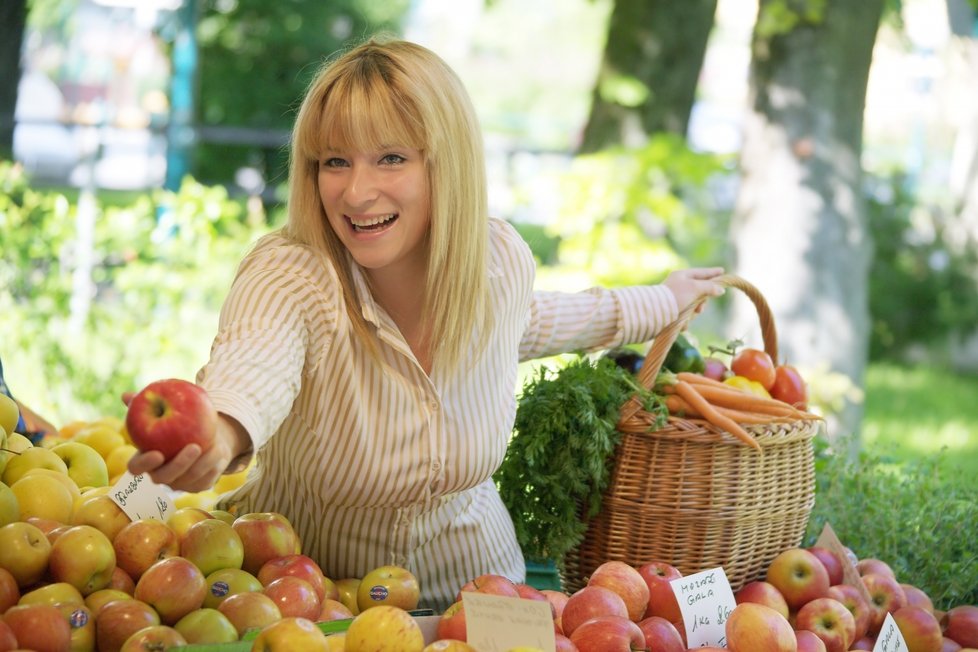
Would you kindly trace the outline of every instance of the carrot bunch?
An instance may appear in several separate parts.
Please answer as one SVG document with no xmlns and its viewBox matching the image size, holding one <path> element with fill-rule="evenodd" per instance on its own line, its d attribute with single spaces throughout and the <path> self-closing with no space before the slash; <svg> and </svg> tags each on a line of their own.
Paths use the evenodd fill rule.
<svg viewBox="0 0 978 652">
<path fill-rule="evenodd" d="M 661 374 L 657 388 L 665 397 L 665 404 L 671 414 L 704 420 L 716 427 L 732 434 L 742 442 L 760 452 L 761 445 L 743 428 L 742 424 L 763 424 L 780 421 L 818 417 L 779 400 L 756 395 L 701 375 L 688 372 L 682 372 L 675 374 Z"/>
</svg>

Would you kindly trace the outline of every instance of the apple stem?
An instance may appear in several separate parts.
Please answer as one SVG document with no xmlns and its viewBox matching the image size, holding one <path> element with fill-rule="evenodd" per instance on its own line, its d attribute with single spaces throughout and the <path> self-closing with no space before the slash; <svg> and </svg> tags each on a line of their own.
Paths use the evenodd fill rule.
<svg viewBox="0 0 978 652">
<path fill-rule="evenodd" d="M 16 455 L 20 455 L 22 453 L 21 452 L 8 449 L 4 448 L 0 448 L 0 452 L 5 452 Z"/>
</svg>

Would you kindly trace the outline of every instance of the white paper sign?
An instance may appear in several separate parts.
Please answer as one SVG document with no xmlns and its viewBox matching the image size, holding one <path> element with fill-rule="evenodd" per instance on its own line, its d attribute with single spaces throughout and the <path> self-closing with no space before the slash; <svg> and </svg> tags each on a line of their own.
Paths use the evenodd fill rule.
<svg viewBox="0 0 978 652">
<path fill-rule="evenodd" d="M 151 518 L 163 521 L 173 512 L 173 503 L 170 490 L 165 486 L 154 483 L 147 474 L 142 474 L 135 476 L 126 470 L 109 492 L 108 496 L 134 521 L 142 519 Z"/>
<path fill-rule="evenodd" d="M 909 649 L 895 621 L 890 613 L 887 613 L 881 629 L 877 637 L 876 642 L 873 648 L 873 652 L 905 652 Z"/>
<path fill-rule="evenodd" d="M 736 604 L 732 589 L 723 569 L 719 567 L 713 569 L 675 579 L 670 584 L 679 604 L 685 627 L 687 640 L 689 649 L 707 646 L 726 647 L 725 624 Z"/>
<path fill-rule="evenodd" d="M 554 624 L 550 603 L 545 601 L 532 600 L 464 591 L 462 597 L 465 615 L 467 642 L 481 652 L 504 652 L 518 646 L 532 646 L 548 652 L 554 652 L 556 647 Z"/>
</svg>

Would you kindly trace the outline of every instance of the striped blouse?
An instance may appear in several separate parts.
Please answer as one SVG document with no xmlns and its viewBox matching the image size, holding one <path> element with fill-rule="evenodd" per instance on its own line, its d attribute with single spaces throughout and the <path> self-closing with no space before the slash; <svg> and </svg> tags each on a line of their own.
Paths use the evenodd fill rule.
<svg viewBox="0 0 978 652">
<path fill-rule="evenodd" d="M 490 221 L 490 288 L 493 317 L 487 352 L 453 375 L 424 372 L 388 314 L 371 299 L 360 269 L 353 270 L 365 319 L 377 329 L 381 360 L 379 365 L 351 330 L 334 267 L 325 256 L 275 234 L 265 236 L 243 260 L 225 302 L 209 360 L 197 376 L 219 410 L 237 419 L 250 435 L 258 461 L 247 482 L 221 504 L 238 512 L 276 511 L 287 516 L 301 537 L 303 552 L 317 561 L 329 578 L 361 577 L 372 568 L 391 563 L 413 570 L 422 588 L 421 607 L 447 608 L 463 583 L 489 571 L 522 582 L 526 571 L 511 521 L 491 478 L 503 459 L 515 417 L 518 362 L 559 353 L 648 340 L 677 316 L 675 297 L 664 285 L 566 293 L 533 291 L 535 263 L 527 245 L 507 222 Z"/>
</svg>

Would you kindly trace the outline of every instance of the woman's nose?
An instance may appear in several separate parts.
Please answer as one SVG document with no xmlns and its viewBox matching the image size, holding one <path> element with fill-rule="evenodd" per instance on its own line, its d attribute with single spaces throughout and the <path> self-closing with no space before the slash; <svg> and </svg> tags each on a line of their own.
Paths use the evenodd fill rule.
<svg viewBox="0 0 978 652">
<path fill-rule="evenodd" d="M 352 206 L 358 206 L 368 203 L 376 198 L 378 193 L 377 189 L 376 178 L 372 170 L 367 166 L 355 165 L 351 167 L 344 193 L 344 198 L 346 202 Z"/>
</svg>

